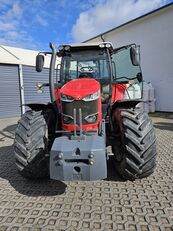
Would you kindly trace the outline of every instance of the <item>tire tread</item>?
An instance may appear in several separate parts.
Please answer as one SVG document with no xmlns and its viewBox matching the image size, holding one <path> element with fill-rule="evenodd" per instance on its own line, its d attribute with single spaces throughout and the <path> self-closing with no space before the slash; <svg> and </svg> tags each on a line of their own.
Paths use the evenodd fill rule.
<svg viewBox="0 0 173 231">
<path fill-rule="evenodd" d="M 121 141 L 120 150 L 122 154 L 122 158 L 116 165 L 118 171 L 123 178 L 131 180 L 146 177 L 152 174 L 156 165 L 156 159 L 157 155 L 156 146 L 156 139 L 153 126 L 151 121 L 146 113 L 139 109 L 119 109 L 119 116 L 118 120 L 121 133 Z M 117 118 L 114 118 L 115 123 Z"/>
<path fill-rule="evenodd" d="M 37 178 L 44 177 L 48 175 L 48 161 L 45 154 L 46 154 L 48 138 L 46 137 L 46 133 L 47 125 L 45 119 L 44 112 L 42 111 L 34 111 L 30 110 L 25 113 L 21 118 L 18 123 L 18 125 L 16 131 L 15 139 L 14 144 L 14 151 L 16 160 L 16 164 L 17 168 L 21 175 L 22 175 L 29 178 Z"/>
</svg>

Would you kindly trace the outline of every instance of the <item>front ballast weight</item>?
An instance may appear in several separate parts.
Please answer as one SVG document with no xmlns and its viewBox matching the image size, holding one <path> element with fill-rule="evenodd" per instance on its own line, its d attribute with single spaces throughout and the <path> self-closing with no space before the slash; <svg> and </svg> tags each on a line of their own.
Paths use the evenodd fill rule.
<svg viewBox="0 0 173 231">
<path fill-rule="evenodd" d="M 82 129 L 82 115 L 81 110 L 79 110 L 80 122 L 80 132 L 78 136 L 76 129 L 76 111 L 74 108 L 74 123 L 75 127 L 73 136 L 66 135 L 56 138 L 51 149 L 50 156 L 50 177 L 51 179 L 67 181 L 83 180 L 84 181 L 104 179 L 107 178 L 107 161 L 106 154 L 105 133 L 105 120 L 102 121 L 102 130 L 101 134 L 90 134 L 84 135 Z"/>
<path fill-rule="evenodd" d="M 107 166 L 106 161 L 105 146 L 104 137 L 99 136 L 95 135 L 88 136 L 84 135 L 84 139 L 74 140 L 67 136 L 63 136 L 55 139 L 55 140 L 50 153 L 50 178 L 52 179 L 69 181 L 78 180 L 85 180 L 87 181 L 92 180 L 105 179 L 107 176 Z"/>
</svg>

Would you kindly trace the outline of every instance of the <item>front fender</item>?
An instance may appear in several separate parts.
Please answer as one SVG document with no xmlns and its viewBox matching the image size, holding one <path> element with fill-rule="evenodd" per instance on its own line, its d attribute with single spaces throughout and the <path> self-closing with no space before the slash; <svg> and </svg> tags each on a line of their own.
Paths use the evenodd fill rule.
<svg viewBox="0 0 173 231">
<path fill-rule="evenodd" d="M 121 99 L 123 100 L 119 100 L 114 103 L 111 108 L 111 116 L 113 112 L 115 109 L 121 108 L 119 109 L 123 108 L 127 108 L 125 109 L 131 108 L 135 108 L 137 104 L 138 104 L 144 100 L 140 99 L 135 99 L 131 100 L 127 99 Z"/>
<path fill-rule="evenodd" d="M 29 104 L 25 104 L 22 106 L 26 106 L 30 108 L 31 110 L 38 111 L 49 109 L 51 109 L 55 112 L 58 113 L 58 109 L 56 103 L 54 104 L 50 103 L 46 104 L 36 103 L 31 103 Z"/>
</svg>

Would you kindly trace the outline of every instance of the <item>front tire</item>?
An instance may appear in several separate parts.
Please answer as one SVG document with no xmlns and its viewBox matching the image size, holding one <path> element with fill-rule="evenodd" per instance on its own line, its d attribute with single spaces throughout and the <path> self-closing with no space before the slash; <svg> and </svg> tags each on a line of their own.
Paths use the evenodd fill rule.
<svg viewBox="0 0 173 231">
<path fill-rule="evenodd" d="M 121 176 L 125 179 L 134 180 L 134 179 L 147 177 L 153 173 L 156 165 L 156 158 L 157 154 L 156 149 L 156 139 L 153 126 L 151 120 L 146 113 L 139 109 L 136 108 L 132 109 L 116 109 L 113 115 L 114 132 L 119 135 L 113 146 L 113 150 L 115 157 L 116 168 Z"/>
<path fill-rule="evenodd" d="M 30 110 L 25 113 L 21 118 L 18 123 L 16 131 L 14 145 L 14 149 L 16 164 L 17 168 L 21 175 L 28 178 L 40 178 L 45 177 L 49 175 L 49 152 L 52 142 L 52 136 L 49 140 L 48 133 L 49 133 L 48 129 L 49 115 L 47 110 L 40 111 L 36 111 Z M 55 123 L 54 126 L 55 128 Z"/>
</svg>

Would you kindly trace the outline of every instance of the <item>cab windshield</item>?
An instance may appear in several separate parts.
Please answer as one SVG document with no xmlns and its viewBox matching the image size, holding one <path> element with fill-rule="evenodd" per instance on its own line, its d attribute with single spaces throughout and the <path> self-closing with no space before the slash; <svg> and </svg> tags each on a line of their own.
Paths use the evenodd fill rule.
<svg viewBox="0 0 173 231">
<path fill-rule="evenodd" d="M 98 80 L 107 79 L 108 81 L 110 76 L 109 73 L 109 66 L 107 54 L 102 50 L 103 51 L 97 50 L 93 50 L 89 51 L 76 51 L 62 57 L 62 65 L 61 80 L 62 82 L 66 82 L 73 79 L 89 77 L 94 78 Z"/>
</svg>

